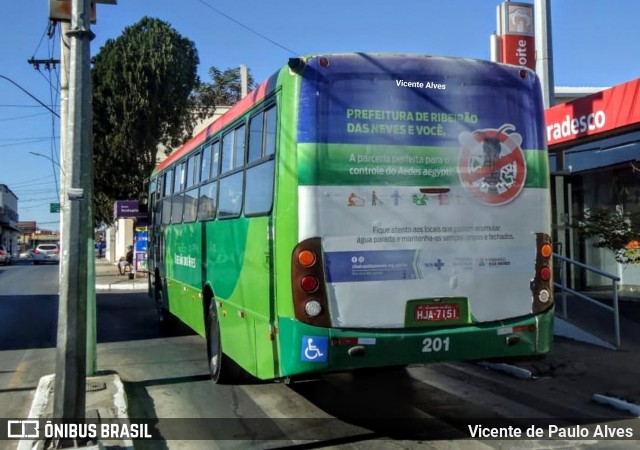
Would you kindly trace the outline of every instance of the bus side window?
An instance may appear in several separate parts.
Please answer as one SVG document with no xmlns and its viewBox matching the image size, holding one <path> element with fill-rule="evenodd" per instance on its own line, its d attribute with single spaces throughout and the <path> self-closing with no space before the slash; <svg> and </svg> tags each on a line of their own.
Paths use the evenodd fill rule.
<svg viewBox="0 0 640 450">
<path fill-rule="evenodd" d="M 221 218 L 231 218 L 238 217 L 240 214 L 242 206 L 243 192 L 243 183 L 244 171 L 240 171 L 220 179 L 219 206 L 218 216 Z"/>
<path fill-rule="evenodd" d="M 234 130 L 234 168 L 240 168 L 244 166 L 245 162 L 245 125 L 242 125 Z"/>
<path fill-rule="evenodd" d="M 265 129 L 264 150 L 263 155 L 267 156 L 275 154 L 276 143 L 277 121 L 277 110 L 275 106 L 265 111 Z"/>
<path fill-rule="evenodd" d="M 184 194 L 184 207 L 183 222 L 187 223 L 195 221 L 197 216 L 198 196 L 198 191 L 200 189 L 196 188 L 188 191 Z"/>
<path fill-rule="evenodd" d="M 173 168 L 171 168 L 164 172 L 164 179 L 163 184 L 164 186 L 163 197 L 167 197 L 171 195 L 172 194 L 173 176 Z"/>
<path fill-rule="evenodd" d="M 276 120 L 276 108 L 274 104 L 270 108 L 251 118 L 249 126 L 250 131 L 245 194 L 244 215 L 249 216 L 268 214 L 272 207 L 275 162 L 272 157 L 275 152 Z M 272 158 L 264 162 L 265 158 Z M 264 161 L 256 164 L 260 160 Z"/>
<path fill-rule="evenodd" d="M 182 223 L 182 217 L 184 205 L 184 194 L 180 193 L 181 194 L 174 194 L 171 200 L 171 223 L 173 224 Z"/>
<path fill-rule="evenodd" d="M 261 159 L 263 146 L 263 129 L 264 113 L 260 112 L 259 114 L 251 118 L 249 126 L 249 143 L 247 164 L 250 164 L 254 161 Z"/>
<path fill-rule="evenodd" d="M 218 140 L 212 144 L 211 149 L 212 149 L 211 154 L 211 164 L 210 175 L 211 179 L 217 179 L 220 173 L 220 141 Z"/>
<path fill-rule="evenodd" d="M 185 170 L 186 164 L 183 160 L 181 163 L 177 164 L 175 168 L 174 181 L 174 187 L 173 192 L 174 194 L 183 190 L 185 185 Z"/>
<path fill-rule="evenodd" d="M 161 199 L 163 195 L 163 190 L 162 192 L 163 186 L 162 181 L 164 177 L 163 178 L 163 174 L 159 174 L 157 177 L 157 183 L 155 195 L 156 197 L 156 202 L 160 200 Z"/>
<path fill-rule="evenodd" d="M 249 128 L 249 144 L 247 164 L 250 164 L 255 161 L 274 154 L 276 142 L 276 108 L 273 104 L 270 108 L 262 112 L 251 118 Z"/>
<path fill-rule="evenodd" d="M 190 156 L 187 161 L 186 172 L 186 176 L 187 176 L 185 188 L 188 189 L 199 183 L 199 178 L 200 172 L 199 168 L 200 156 L 200 152 Z"/>
<path fill-rule="evenodd" d="M 210 172 L 211 156 L 212 146 L 208 144 L 204 149 L 201 156 L 200 169 L 200 175 L 199 182 L 206 182 L 210 177 Z"/>
<path fill-rule="evenodd" d="M 269 213 L 272 207 L 273 191 L 274 165 L 274 159 L 270 160 L 254 166 L 247 169 L 245 201 L 245 207 L 244 214 L 247 216 L 265 214 Z"/>
<path fill-rule="evenodd" d="M 201 187 L 198 199 L 197 212 L 197 220 L 200 221 L 212 219 L 215 217 L 216 213 L 217 189 L 217 182 L 213 181 Z"/>
<path fill-rule="evenodd" d="M 229 171 L 240 168 L 244 166 L 245 152 L 245 126 L 244 124 L 227 133 L 223 136 L 222 143 L 222 174 Z"/>
<path fill-rule="evenodd" d="M 163 203 L 164 203 L 162 199 L 161 199 L 156 202 L 154 210 L 154 226 L 158 226 L 162 224 L 162 213 Z"/>
<path fill-rule="evenodd" d="M 163 199 L 162 204 L 163 205 L 162 210 L 162 219 L 161 223 L 164 225 L 171 223 L 171 209 L 172 201 L 171 197 L 168 197 Z"/>
<path fill-rule="evenodd" d="M 225 173 L 233 169 L 233 164 L 234 160 L 233 155 L 233 139 L 234 135 L 233 131 L 223 134 L 222 143 L 222 153 L 221 158 L 222 162 L 221 173 Z"/>
<path fill-rule="evenodd" d="M 148 207 L 150 212 L 151 226 L 154 226 L 155 217 L 154 215 L 156 200 L 157 178 L 155 177 L 150 180 L 150 186 L 148 200 L 149 202 Z"/>
<path fill-rule="evenodd" d="M 162 216 L 161 223 L 166 225 L 170 223 L 171 219 L 171 198 L 173 183 L 173 168 L 169 168 L 164 174 L 163 180 L 164 192 L 163 190 L 162 212 Z"/>
</svg>

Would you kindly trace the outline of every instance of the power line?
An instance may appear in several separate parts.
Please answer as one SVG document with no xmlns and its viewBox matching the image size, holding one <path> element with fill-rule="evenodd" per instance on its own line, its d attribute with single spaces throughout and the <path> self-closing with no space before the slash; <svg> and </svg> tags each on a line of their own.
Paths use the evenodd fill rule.
<svg viewBox="0 0 640 450">
<path fill-rule="evenodd" d="M 14 142 L 18 143 L 25 142 L 42 141 L 51 139 L 51 137 L 49 136 L 32 136 L 34 137 L 24 138 L 12 138 L 8 137 L 0 139 L 0 142 Z"/>
<path fill-rule="evenodd" d="M 27 189 L 29 190 L 15 189 L 12 185 L 12 190 L 15 192 L 20 194 L 20 197 L 28 195 L 44 194 L 48 194 L 52 193 L 50 188 L 36 189 Z"/>
<path fill-rule="evenodd" d="M 0 78 L 4 79 L 12 84 L 18 88 L 26 94 L 37 102 L 42 106 L 48 110 L 57 117 L 60 118 L 59 114 L 50 107 L 41 101 L 36 97 L 17 83 L 11 79 L 3 75 L 0 75 Z"/>
<path fill-rule="evenodd" d="M 45 185 L 51 185 L 51 181 L 41 181 L 44 180 L 49 180 L 50 178 L 54 178 L 54 176 L 52 175 L 48 177 L 40 177 L 38 181 L 29 181 L 14 183 L 11 186 L 12 190 L 16 191 L 22 188 L 29 187 Z"/>
<path fill-rule="evenodd" d="M 0 107 L 7 108 L 39 108 L 41 107 L 37 105 L 17 104 L 0 104 Z"/>
<path fill-rule="evenodd" d="M 38 113 L 36 114 L 32 114 L 23 116 L 19 116 L 7 118 L 0 118 L 0 122 L 6 122 L 10 121 L 21 120 L 35 117 L 40 116 L 47 114 L 48 116 L 48 113 Z"/>
<path fill-rule="evenodd" d="M 0 144 L 0 147 L 10 147 L 14 146 L 30 144 L 42 142 L 47 141 L 48 141 L 52 138 L 39 138 L 37 139 L 24 139 L 18 142 L 2 144 Z"/>
<path fill-rule="evenodd" d="M 271 39 L 259 32 L 242 23 L 218 9 L 209 4 L 203 0 L 197 0 L 201 3 L 215 12 L 245 29 L 254 34 L 274 45 L 294 55 L 300 54 L 286 47 Z"/>
<path fill-rule="evenodd" d="M 45 196 L 47 197 L 28 198 L 24 199 L 20 199 L 20 204 L 36 202 L 49 201 L 58 201 L 60 197 L 52 196 Z"/>
</svg>

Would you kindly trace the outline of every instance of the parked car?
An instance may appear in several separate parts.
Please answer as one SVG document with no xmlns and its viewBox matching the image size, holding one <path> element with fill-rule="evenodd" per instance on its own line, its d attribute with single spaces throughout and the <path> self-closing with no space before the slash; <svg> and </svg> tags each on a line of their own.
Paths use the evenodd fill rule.
<svg viewBox="0 0 640 450">
<path fill-rule="evenodd" d="M 59 248 L 57 244 L 39 244 L 32 252 L 32 259 L 34 264 L 47 263 L 59 263 Z"/>
<path fill-rule="evenodd" d="M 0 264 L 4 265 L 8 265 L 11 264 L 11 255 L 4 245 L 0 245 Z"/>
</svg>

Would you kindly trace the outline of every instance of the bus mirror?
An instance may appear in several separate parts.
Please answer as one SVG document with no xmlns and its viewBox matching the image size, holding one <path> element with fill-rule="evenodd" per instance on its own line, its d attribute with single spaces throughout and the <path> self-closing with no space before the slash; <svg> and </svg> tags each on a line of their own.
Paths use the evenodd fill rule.
<svg viewBox="0 0 640 450">
<path fill-rule="evenodd" d="M 145 197 L 143 197 L 139 202 L 138 209 L 140 213 L 147 213 L 148 211 L 148 199 Z"/>
</svg>

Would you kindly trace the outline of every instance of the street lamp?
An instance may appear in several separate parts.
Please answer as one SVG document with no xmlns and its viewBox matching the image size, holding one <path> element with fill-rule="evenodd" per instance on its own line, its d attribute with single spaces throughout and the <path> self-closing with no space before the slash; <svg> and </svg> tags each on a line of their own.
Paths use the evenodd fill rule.
<svg viewBox="0 0 640 450">
<path fill-rule="evenodd" d="M 64 168 L 56 161 L 54 160 L 50 157 L 46 155 L 40 153 L 34 152 L 27 152 L 29 153 L 36 156 L 42 157 L 49 160 L 51 162 L 59 168 L 60 168 L 61 172 L 64 172 Z"/>
</svg>

